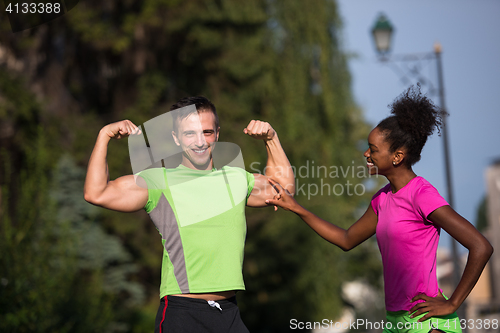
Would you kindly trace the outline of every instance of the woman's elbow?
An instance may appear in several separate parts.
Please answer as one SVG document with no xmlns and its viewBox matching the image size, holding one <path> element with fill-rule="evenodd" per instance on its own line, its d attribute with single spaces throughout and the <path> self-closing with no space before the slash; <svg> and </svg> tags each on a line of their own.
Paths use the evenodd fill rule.
<svg viewBox="0 0 500 333">
<path fill-rule="evenodd" d="M 488 257 L 488 259 L 490 258 L 494 251 L 494 249 L 492 245 L 491 245 L 489 241 L 486 241 L 486 253 Z"/>
<path fill-rule="evenodd" d="M 490 258 L 494 251 L 494 249 L 490 243 L 485 237 L 478 247 L 478 251 L 481 255 L 482 257 L 486 259 L 486 262 Z"/>
<path fill-rule="evenodd" d="M 355 247 L 349 244 L 338 244 L 340 245 L 336 245 L 345 252 L 347 252 L 353 249 Z"/>
</svg>

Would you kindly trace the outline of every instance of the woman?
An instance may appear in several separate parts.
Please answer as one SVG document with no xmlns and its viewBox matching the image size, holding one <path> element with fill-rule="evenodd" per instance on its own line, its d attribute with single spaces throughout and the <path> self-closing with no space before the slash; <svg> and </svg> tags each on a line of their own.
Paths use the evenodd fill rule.
<svg viewBox="0 0 500 333">
<path fill-rule="evenodd" d="M 368 149 L 364 154 L 370 174 L 378 174 L 387 177 L 389 184 L 376 193 L 364 215 L 347 230 L 341 228 L 318 217 L 298 204 L 291 195 L 278 184 L 269 180 L 279 192 L 275 199 L 266 201 L 270 205 L 276 205 L 295 213 L 323 238 L 347 252 L 375 234 L 382 256 L 387 316 L 384 332 L 461 332 L 459 320 L 455 312 L 473 289 L 493 251 L 491 245 L 473 225 L 454 211 L 431 184 L 414 173 L 411 166 L 420 160 L 422 148 L 435 128 L 440 129 L 442 113 L 427 97 L 422 95 L 419 88 L 409 88 L 391 106 L 392 115 L 380 122 L 368 136 Z M 438 287 L 436 272 L 436 255 L 441 227 L 469 251 L 467 263 L 459 284 L 449 299 L 445 298 Z"/>
</svg>

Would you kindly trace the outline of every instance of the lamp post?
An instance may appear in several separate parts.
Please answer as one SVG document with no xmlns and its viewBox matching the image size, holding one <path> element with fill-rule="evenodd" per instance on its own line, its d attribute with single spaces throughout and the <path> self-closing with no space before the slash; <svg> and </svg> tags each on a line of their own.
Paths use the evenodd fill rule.
<svg viewBox="0 0 500 333">
<path fill-rule="evenodd" d="M 443 111 L 446 111 L 441 54 L 442 50 L 439 43 L 434 44 L 434 52 L 418 54 L 410 54 L 395 56 L 389 56 L 391 45 L 392 33 L 395 30 L 385 15 L 380 14 L 375 24 L 371 30 L 380 61 L 389 63 L 400 62 L 408 62 L 417 63 L 430 60 L 436 60 L 437 70 L 437 88 L 435 89 L 431 81 L 426 79 L 421 73 L 421 68 L 418 64 L 412 67 L 405 72 L 401 67 L 397 67 L 398 72 L 403 75 L 402 79 L 407 82 L 407 76 L 411 76 L 416 77 L 419 82 L 430 87 L 430 92 L 435 94 L 437 89 L 439 97 L 440 106 Z M 442 131 L 444 154 L 446 185 L 447 189 L 448 201 L 451 207 L 454 207 L 453 189 L 452 185 L 447 122 L 447 112 L 442 116 Z M 459 260 L 456 239 L 451 239 L 452 253 L 452 258 L 454 266 L 453 275 L 453 281 L 456 288 L 460 280 L 459 269 Z M 465 304 L 464 302 L 457 312 L 460 318 L 465 318 Z M 467 331 L 466 327 L 463 332 Z"/>
<path fill-rule="evenodd" d="M 372 30 L 373 37 L 375 42 L 375 44 L 377 51 L 381 57 L 385 57 L 385 56 L 390 50 L 392 34 L 394 29 L 391 24 L 388 20 L 385 15 L 381 14 L 375 24 Z"/>
</svg>

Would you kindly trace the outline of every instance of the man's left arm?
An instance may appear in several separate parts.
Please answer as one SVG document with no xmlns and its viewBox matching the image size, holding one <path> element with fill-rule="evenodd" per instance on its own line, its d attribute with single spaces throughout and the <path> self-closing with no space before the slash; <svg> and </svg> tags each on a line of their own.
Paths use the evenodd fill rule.
<svg viewBox="0 0 500 333">
<path fill-rule="evenodd" d="M 247 206 L 254 207 L 262 207 L 269 206 L 264 202 L 268 199 L 274 198 L 277 194 L 268 180 L 270 178 L 276 181 L 289 191 L 293 195 L 295 192 L 295 177 L 289 161 L 280 143 L 278 136 L 276 132 L 269 123 L 256 120 L 252 120 L 244 130 L 244 133 L 256 139 L 263 140 L 267 151 L 267 161 L 264 174 L 254 174 L 255 180 L 253 189 L 247 201 Z"/>
</svg>

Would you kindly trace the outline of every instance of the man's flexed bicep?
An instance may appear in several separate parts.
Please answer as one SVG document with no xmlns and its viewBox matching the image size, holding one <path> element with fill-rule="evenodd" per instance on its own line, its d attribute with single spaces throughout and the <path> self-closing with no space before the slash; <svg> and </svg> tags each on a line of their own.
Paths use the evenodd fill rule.
<svg viewBox="0 0 500 333">
<path fill-rule="evenodd" d="M 247 200 L 247 206 L 252 207 L 264 207 L 269 206 L 265 201 L 269 199 L 274 199 L 277 194 L 277 191 L 273 189 L 273 188 L 269 181 L 267 176 L 260 174 L 254 174 L 254 185 L 250 195 Z"/>
<path fill-rule="evenodd" d="M 108 182 L 105 188 L 99 192 L 95 191 L 93 192 L 86 189 L 84 192 L 85 200 L 95 205 L 105 208 L 122 212 L 134 212 L 143 209 L 147 202 L 148 198 L 148 192 L 145 183 L 141 177 L 131 175 L 127 175 Z M 140 182 L 144 182 L 144 186 L 141 186 Z"/>
<path fill-rule="evenodd" d="M 136 183 L 136 178 L 132 175 L 121 177 L 113 181 L 109 181 L 108 168 L 106 159 L 108 146 L 109 141 L 113 138 L 118 139 L 124 138 L 134 134 L 140 134 L 140 129 L 129 120 L 125 120 L 107 125 L 101 129 L 98 136 L 89 161 L 84 187 L 84 196 L 85 200 L 93 204 L 106 208 L 124 212 L 131 212 L 139 210 L 145 206 L 148 198 L 148 194 L 147 187 L 140 184 Z"/>
<path fill-rule="evenodd" d="M 254 207 L 262 207 L 266 206 L 265 200 L 272 199 L 277 193 L 269 182 L 269 178 L 279 183 L 293 195 L 295 192 L 295 178 L 293 170 L 287 157 L 282 147 L 276 132 L 269 123 L 256 120 L 252 120 L 244 130 L 244 133 L 255 139 L 259 139 L 264 141 L 267 153 L 267 161 L 265 169 L 265 175 L 259 174 L 254 174 L 255 180 L 255 184 L 250 196 L 247 201 L 247 206 Z"/>
</svg>

